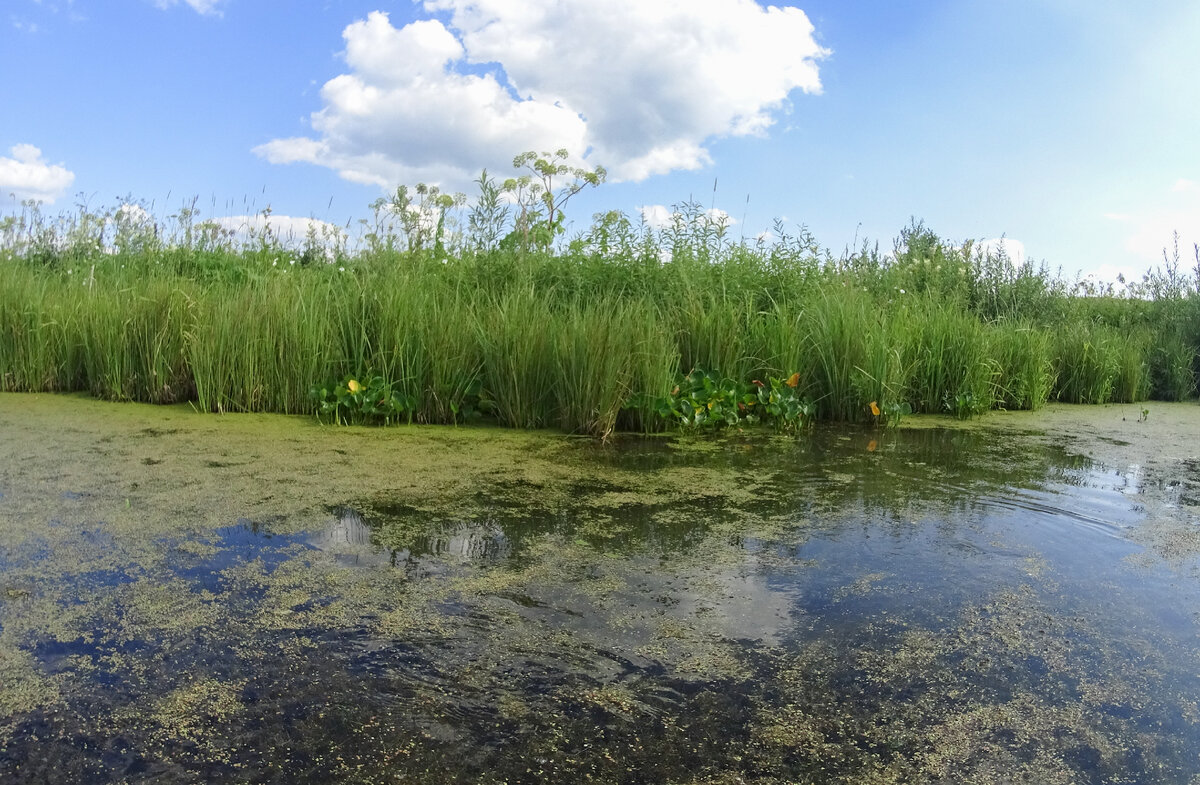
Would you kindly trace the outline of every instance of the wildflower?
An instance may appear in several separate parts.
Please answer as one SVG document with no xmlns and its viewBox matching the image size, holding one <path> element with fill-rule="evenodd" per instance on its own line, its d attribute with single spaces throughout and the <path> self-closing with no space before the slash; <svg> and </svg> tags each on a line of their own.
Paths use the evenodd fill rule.
<svg viewBox="0 0 1200 785">
<path fill-rule="evenodd" d="M 872 401 L 869 405 L 872 415 L 876 417 L 880 416 L 881 412 L 877 404 L 877 401 Z"/>
<path fill-rule="evenodd" d="M 338 270 L 340 272 L 344 272 L 345 270 L 345 268 L 343 267 L 339 267 Z"/>
<path fill-rule="evenodd" d="M 906 293 L 904 289 L 902 288 L 900 289 L 899 290 L 899 294 L 903 295 Z"/>
<path fill-rule="evenodd" d="M 795 388 L 797 387 L 799 382 L 800 376 L 799 372 L 795 372 L 787 379 L 786 384 L 788 387 Z"/>
<path fill-rule="evenodd" d="M 751 384 L 761 388 L 765 386 L 763 382 L 759 380 L 752 380 Z"/>
<path fill-rule="evenodd" d="M 347 386 L 350 391 L 354 393 L 362 392 L 362 385 L 354 379 L 352 379 L 348 382 Z"/>
<path fill-rule="evenodd" d="M 276 266 L 277 264 L 277 260 L 273 260 L 272 262 L 272 266 Z"/>
</svg>

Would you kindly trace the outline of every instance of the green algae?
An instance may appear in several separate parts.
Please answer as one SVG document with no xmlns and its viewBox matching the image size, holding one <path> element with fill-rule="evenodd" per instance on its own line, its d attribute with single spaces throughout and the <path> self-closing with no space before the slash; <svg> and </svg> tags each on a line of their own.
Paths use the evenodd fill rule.
<svg viewBox="0 0 1200 785">
<path fill-rule="evenodd" d="M 1094 465 L 1059 449 L 1053 427 L 1019 437 L 995 429 L 813 435 L 802 441 L 746 434 L 719 441 L 664 440 L 613 448 L 545 433 L 443 428 L 329 429 L 302 418 L 198 415 L 186 409 L 104 405 L 75 397 L 0 396 L 0 430 L 16 449 L 0 463 L 0 727 L 9 742 L 0 774 L 32 783 L 54 771 L 97 781 L 528 782 L 1063 782 L 1188 781 L 1195 752 L 1199 663 L 1190 622 L 1170 629 L 1120 577 L 1131 557 L 1144 556 L 1136 574 L 1179 575 L 1177 565 L 1127 543 L 1114 545 L 1106 578 L 1078 572 L 1060 551 L 991 518 L 1007 512 L 1005 490 L 1087 479 Z M 1186 528 L 1177 501 L 1142 493 L 1158 524 Z"/>
</svg>

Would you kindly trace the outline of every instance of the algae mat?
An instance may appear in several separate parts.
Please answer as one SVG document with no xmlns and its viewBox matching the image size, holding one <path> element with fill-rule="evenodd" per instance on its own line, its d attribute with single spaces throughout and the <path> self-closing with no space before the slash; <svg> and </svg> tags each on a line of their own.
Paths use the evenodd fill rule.
<svg viewBox="0 0 1200 785">
<path fill-rule="evenodd" d="M 1052 407 L 1043 413 L 992 414 L 973 424 L 912 417 L 899 432 L 823 427 L 795 438 L 743 433 L 708 439 L 626 437 L 608 445 L 558 435 L 483 428 L 329 428 L 302 417 L 197 414 L 186 408 L 107 404 L 76 396 L 0 395 L 0 779 L 20 783 L 338 782 L 385 783 L 1200 782 L 1198 502 L 1200 406 Z"/>
</svg>

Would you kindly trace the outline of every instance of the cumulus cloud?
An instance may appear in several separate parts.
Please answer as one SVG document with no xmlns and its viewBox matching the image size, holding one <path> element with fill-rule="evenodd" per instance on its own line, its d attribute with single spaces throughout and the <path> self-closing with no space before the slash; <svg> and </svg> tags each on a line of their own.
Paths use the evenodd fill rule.
<svg viewBox="0 0 1200 785">
<path fill-rule="evenodd" d="M 638 180 L 679 169 L 699 169 L 712 161 L 706 145 L 715 138 L 765 134 L 795 91 L 820 93 L 817 61 L 827 53 L 814 40 L 812 24 L 800 8 L 763 7 L 753 0 L 612 0 L 603 4 L 584 0 L 424 0 L 424 11 L 437 17 L 395 27 L 385 12 L 374 12 L 344 29 L 346 72 L 326 82 L 321 92 L 323 106 L 310 117 L 314 136 L 274 139 L 255 151 L 273 163 L 309 162 L 331 168 L 350 181 L 388 186 L 420 180 L 462 185 L 485 167 L 505 172 L 513 156 L 521 151 L 567 149 L 609 169 L 611 180 Z"/>
<path fill-rule="evenodd" d="M 0 194 L 11 194 L 18 199 L 30 199 L 50 204 L 67 192 L 76 176 L 61 164 L 51 164 L 43 160 L 41 150 L 30 144 L 18 144 L 10 149 L 11 157 L 0 157 Z"/>
<path fill-rule="evenodd" d="M 1123 226 L 1125 230 L 1124 248 L 1136 257 L 1143 268 L 1162 263 L 1165 249 L 1172 256 L 1177 232 L 1181 257 L 1192 258 L 1194 244 L 1200 243 L 1200 185 L 1189 179 L 1180 178 L 1151 205 L 1139 209 L 1106 213 L 1104 217 Z"/>
<path fill-rule="evenodd" d="M 1022 242 L 1011 238 L 1002 237 L 982 240 L 975 245 L 975 252 L 985 257 L 998 257 L 1002 255 L 1006 257 L 1012 265 L 1017 266 L 1024 264 L 1027 258 L 1025 246 Z"/>
<path fill-rule="evenodd" d="M 666 228 L 672 225 L 677 221 L 685 218 L 684 214 L 663 205 L 646 205 L 639 208 L 642 221 L 651 229 L 658 230 Z M 719 208 L 711 208 L 704 211 L 701 215 L 713 223 L 728 226 L 734 225 L 738 222 L 725 211 Z"/>
</svg>

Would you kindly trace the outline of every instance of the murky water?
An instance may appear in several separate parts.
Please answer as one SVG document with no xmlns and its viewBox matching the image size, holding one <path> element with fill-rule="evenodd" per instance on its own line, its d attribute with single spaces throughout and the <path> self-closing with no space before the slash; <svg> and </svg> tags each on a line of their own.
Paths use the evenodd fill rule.
<svg viewBox="0 0 1200 785">
<path fill-rule="evenodd" d="M 888 432 L 821 429 L 798 440 L 738 436 L 702 445 L 632 438 L 612 446 L 573 441 L 556 459 L 573 462 L 571 479 L 518 482 L 504 474 L 419 499 L 390 482 L 365 483 L 312 508 L 228 518 L 217 526 L 145 521 L 145 534 L 104 518 L 114 507 L 99 471 L 94 486 L 46 492 L 44 516 L 12 501 L 15 469 L 0 481 L 0 781 L 26 783 L 328 782 L 377 783 L 1191 782 L 1200 769 L 1200 587 L 1191 558 L 1162 559 L 1129 536 L 1152 519 L 1188 530 L 1193 477 L 1153 477 L 1139 466 L 1101 464 L 1020 434 L 934 430 Z M 675 488 L 670 495 L 641 493 L 638 477 Z"/>
</svg>

